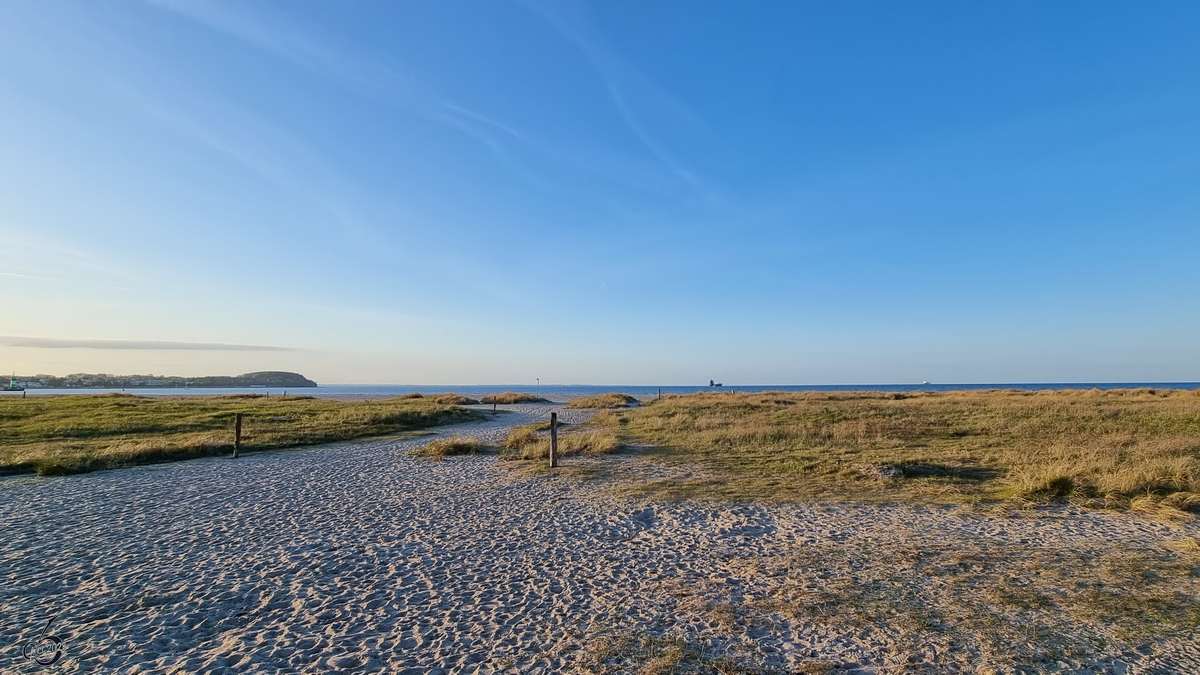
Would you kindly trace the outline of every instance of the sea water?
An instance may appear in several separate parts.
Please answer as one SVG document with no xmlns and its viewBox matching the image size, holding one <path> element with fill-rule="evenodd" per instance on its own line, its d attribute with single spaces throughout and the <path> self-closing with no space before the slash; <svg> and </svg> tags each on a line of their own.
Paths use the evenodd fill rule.
<svg viewBox="0 0 1200 675">
<path fill-rule="evenodd" d="M 1200 389 L 1199 382 L 1125 382 L 1121 383 L 977 383 L 955 384 L 844 384 L 806 385 L 764 385 L 726 384 L 722 386 L 636 385 L 526 384 L 489 385 L 333 384 L 310 387 L 267 388 L 259 387 L 229 388 L 169 388 L 141 387 L 122 389 L 69 388 L 65 389 L 33 388 L 27 390 L 27 395 L 104 394 L 122 391 L 141 396 L 173 396 L 246 394 L 251 393 L 279 395 L 285 391 L 290 395 L 386 398 L 415 392 L 425 394 L 456 393 L 475 398 L 508 391 L 533 393 L 551 400 L 573 398 L 611 392 L 619 392 L 643 399 L 661 394 L 686 394 L 708 391 L 760 392 L 765 391 L 803 392 L 824 391 L 830 392 L 845 391 L 907 392 L 918 391 L 970 391 L 996 389 L 1037 390 L 1074 389 Z M 21 396 L 21 392 L 5 392 L 10 396 Z"/>
</svg>

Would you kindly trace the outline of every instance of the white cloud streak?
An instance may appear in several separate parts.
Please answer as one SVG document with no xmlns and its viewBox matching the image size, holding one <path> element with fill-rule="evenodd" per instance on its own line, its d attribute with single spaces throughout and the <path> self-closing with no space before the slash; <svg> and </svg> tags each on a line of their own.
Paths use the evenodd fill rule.
<svg viewBox="0 0 1200 675">
<path fill-rule="evenodd" d="M 277 56 L 355 94 L 420 117 L 467 135 L 487 149 L 499 164 L 538 189 L 546 189 L 548 184 L 515 157 L 523 151 L 531 151 L 555 161 L 631 187 L 659 194 L 666 189 L 661 178 L 648 176 L 627 166 L 614 166 L 612 160 L 598 163 L 578 156 L 578 152 L 566 153 L 506 123 L 457 103 L 422 80 L 363 54 L 352 45 L 340 43 L 330 36 L 306 32 L 282 15 L 264 15 L 261 9 L 251 12 L 243 4 L 228 4 L 203 0 L 143 0 Z M 687 129 L 693 135 L 711 136 L 693 113 L 639 73 L 618 61 L 595 43 L 547 14 L 539 12 L 584 52 L 606 84 L 618 113 L 652 154 L 673 175 L 697 192 L 702 181 L 649 133 L 630 101 L 634 98 L 652 98 L 646 106 L 665 112 L 671 126 Z"/>
<path fill-rule="evenodd" d="M 650 128 L 653 119 L 658 117 L 658 126 L 687 134 L 691 142 L 699 142 L 705 145 L 715 145 L 716 141 L 711 132 L 697 115 L 638 70 L 606 49 L 600 41 L 590 36 L 577 10 L 575 20 L 567 19 L 559 4 L 548 5 L 535 2 L 525 2 L 526 6 L 574 44 L 585 56 L 607 90 L 616 110 L 634 135 L 663 165 L 686 182 L 692 189 L 701 194 L 706 192 L 703 181 L 697 172 L 675 156 Z"/>
<path fill-rule="evenodd" d="M 0 336 L 0 346 L 51 349 L 81 349 L 124 350 L 187 350 L 210 351 L 296 351 L 296 348 L 264 345 L 148 340 L 125 340 L 79 339 L 17 336 Z"/>
<path fill-rule="evenodd" d="M 507 137 L 528 143 L 532 141 L 509 126 L 450 101 L 421 80 L 359 54 L 349 45 L 339 45 L 326 36 L 318 38 L 288 24 L 282 16 L 268 18 L 245 10 L 243 5 L 222 5 L 215 2 L 170 0 L 145 0 L 151 3 L 238 39 L 293 63 L 334 84 L 369 99 L 415 114 L 465 133 L 485 146 L 501 164 L 541 186 L 505 152 L 494 131 L 499 130 Z"/>
</svg>

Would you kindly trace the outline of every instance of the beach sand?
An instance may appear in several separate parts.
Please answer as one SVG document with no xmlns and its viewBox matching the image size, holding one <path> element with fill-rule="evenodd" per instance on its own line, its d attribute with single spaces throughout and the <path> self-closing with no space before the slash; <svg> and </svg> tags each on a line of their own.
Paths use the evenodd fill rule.
<svg viewBox="0 0 1200 675">
<path fill-rule="evenodd" d="M 684 672 L 1018 672 L 1019 665 L 1038 672 L 1200 672 L 1195 628 L 1164 632 L 1106 616 L 1122 586 L 1139 585 L 1166 603 L 1122 609 L 1183 614 L 1190 605 L 1169 602 L 1196 597 L 1200 559 L 1179 545 L 1200 535 L 1198 525 L 1065 508 L 991 516 L 959 508 L 838 504 L 729 505 L 698 502 L 668 503 L 614 496 L 611 481 L 520 471 L 492 456 L 423 460 L 403 454 L 424 441 L 375 439 L 229 459 L 207 459 L 52 478 L 16 477 L 0 481 L 1 671 L 8 672 L 538 672 L 667 672 L 679 662 Z M 553 408 L 569 423 L 590 414 L 543 405 L 515 405 L 497 420 L 440 430 L 498 442 L 510 426 L 545 419 Z M 46 633 L 64 640 L 60 660 L 49 669 L 24 659 L 21 648 L 54 618 Z M 619 466 L 632 476 L 675 472 L 631 455 L 563 461 L 566 467 Z"/>
</svg>

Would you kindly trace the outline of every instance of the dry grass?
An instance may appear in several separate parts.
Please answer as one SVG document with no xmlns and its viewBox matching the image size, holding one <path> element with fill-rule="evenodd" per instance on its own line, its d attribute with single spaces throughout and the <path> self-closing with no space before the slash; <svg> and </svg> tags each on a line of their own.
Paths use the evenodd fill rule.
<svg viewBox="0 0 1200 675">
<path fill-rule="evenodd" d="M 609 431 L 592 431 L 558 435 L 558 451 L 560 457 L 567 457 L 584 455 L 589 456 L 614 453 L 621 448 L 621 443 L 616 433 Z M 512 460 L 530 460 L 549 458 L 550 442 L 549 437 L 538 433 L 537 426 L 532 425 L 512 428 L 505 442 L 501 458 Z"/>
<path fill-rule="evenodd" d="M 243 452 L 296 446 L 388 434 L 468 421 L 482 414 L 422 397 L 347 402 L 301 397 L 269 397 L 258 395 L 240 395 L 201 397 L 136 397 L 131 395 L 113 394 L 98 396 L 49 396 L 0 398 L 0 470 L 9 473 L 36 472 L 42 475 L 72 473 L 137 464 L 228 454 L 233 450 L 233 414 L 243 412 Z"/>
<path fill-rule="evenodd" d="M 450 393 L 446 393 L 430 397 L 437 403 L 443 405 L 461 406 L 468 405 L 476 405 L 481 402 L 460 394 Z"/>
<path fill-rule="evenodd" d="M 565 405 L 566 408 L 580 409 L 605 409 L 626 408 L 638 404 L 638 400 L 631 396 L 619 393 L 608 393 L 600 395 L 575 399 Z"/>
<path fill-rule="evenodd" d="M 709 393 L 664 397 L 636 409 L 598 415 L 593 422 L 619 434 L 622 440 L 656 446 L 657 457 L 694 464 L 701 470 L 694 477 L 644 484 L 639 490 L 668 496 L 743 499 L 853 498 L 874 500 L 917 499 L 944 501 L 1018 500 L 1034 503 L 1067 498 L 1093 507 L 1129 507 L 1166 512 L 1200 509 L 1200 396 L 1196 392 L 1139 390 L 1003 391 L 902 394 L 870 393 Z"/>
<path fill-rule="evenodd" d="M 540 439 L 536 429 L 531 426 L 521 426 L 510 429 L 503 448 L 510 450 L 519 450 L 526 446 L 528 446 L 538 443 Z"/>
<path fill-rule="evenodd" d="M 550 402 L 546 399 L 529 393 L 508 392 L 504 392 L 499 394 L 490 394 L 482 397 L 481 401 L 485 404 L 508 404 L 531 403 Z"/>
<path fill-rule="evenodd" d="M 1169 652 L 1168 644 L 1192 643 L 1200 622 L 1200 546 L 1191 538 L 1163 548 L 1098 541 L 1095 547 L 1065 548 L 1053 540 L 1000 546 L 986 539 L 944 541 L 915 533 L 911 541 L 884 546 L 871 534 L 837 541 L 814 542 L 750 556 L 732 555 L 720 564 L 720 574 L 647 578 L 639 590 L 668 621 L 637 630 L 619 624 L 620 605 L 585 628 L 574 672 L 613 673 L 838 673 L 848 645 L 854 658 L 873 657 L 881 673 L 978 673 L 1093 672 L 1109 658 L 1134 653 Z M 794 635 L 811 657 L 784 667 L 777 646 Z"/>
<path fill-rule="evenodd" d="M 432 459 L 441 460 L 448 456 L 481 455 L 488 449 L 482 442 L 475 438 L 467 437 L 453 436 L 433 440 L 421 447 L 411 452 L 412 455 L 427 457 Z"/>
<path fill-rule="evenodd" d="M 444 405 L 453 405 L 457 406 L 466 405 L 476 405 L 481 402 L 460 394 L 448 393 L 427 396 L 419 392 L 412 392 L 398 397 L 404 399 L 422 399 L 427 398 L 432 401 Z"/>
<path fill-rule="evenodd" d="M 665 608 L 682 623 L 697 616 L 704 635 L 692 636 L 690 641 L 754 647 L 756 635 L 812 625 L 820 633 L 848 636 L 890 655 L 889 662 L 911 664 L 912 672 L 929 672 L 930 664 L 939 664 L 938 672 L 1043 672 L 1049 664 L 1135 649 L 1150 642 L 1192 635 L 1200 625 L 1196 553 L 1111 546 L 1092 551 L 1033 546 L 997 547 L 986 542 L 917 542 L 881 553 L 876 542 L 868 539 L 807 545 L 786 554 L 739 559 L 728 568 L 731 578 L 661 581 L 673 601 Z M 826 672 L 831 664 L 811 660 L 808 672 Z"/>
</svg>

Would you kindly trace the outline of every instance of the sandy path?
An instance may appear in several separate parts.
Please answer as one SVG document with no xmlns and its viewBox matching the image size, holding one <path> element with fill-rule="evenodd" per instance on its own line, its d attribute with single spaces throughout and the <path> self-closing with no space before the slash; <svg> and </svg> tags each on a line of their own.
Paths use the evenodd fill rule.
<svg viewBox="0 0 1200 675">
<path fill-rule="evenodd" d="M 952 672 L 990 657 L 987 644 L 949 646 L 927 625 L 907 636 L 890 629 L 870 629 L 836 613 L 826 620 L 783 615 L 755 599 L 819 591 L 851 578 L 859 589 L 906 579 L 894 567 L 906 564 L 928 605 L 958 588 L 923 570 L 923 552 L 1024 551 L 1033 556 L 1066 552 L 1090 559 L 1121 548 L 1161 552 L 1165 543 L 1200 534 L 1198 527 L 1092 513 L 1062 512 L 1059 517 L 997 518 L 944 509 L 827 505 L 741 506 L 671 505 L 609 497 L 598 483 L 517 474 L 488 456 L 432 462 L 402 456 L 419 441 L 376 440 L 246 456 L 236 461 L 211 459 L 54 478 L 19 478 L 0 481 L 1 671 L 45 671 L 22 658 L 21 647 L 58 614 L 50 633 L 67 641 L 55 672 L 314 672 L 556 672 L 645 659 L 629 649 L 643 635 L 654 650 L 689 649 L 781 670 L 835 665 L 856 672 L 899 672 L 923 665 Z M 1200 671 L 1193 634 L 1146 642 L 1142 653 L 1110 644 L 1099 624 L 1091 652 L 1038 654 L 1046 669 L 1077 672 Z M 498 420 L 443 430 L 495 440 L 510 426 L 548 417 L 550 406 L 513 406 Z M 745 608 L 762 606 L 761 621 Z M 582 413 L 561 410 L 567 422 Z"/>
</svg>

